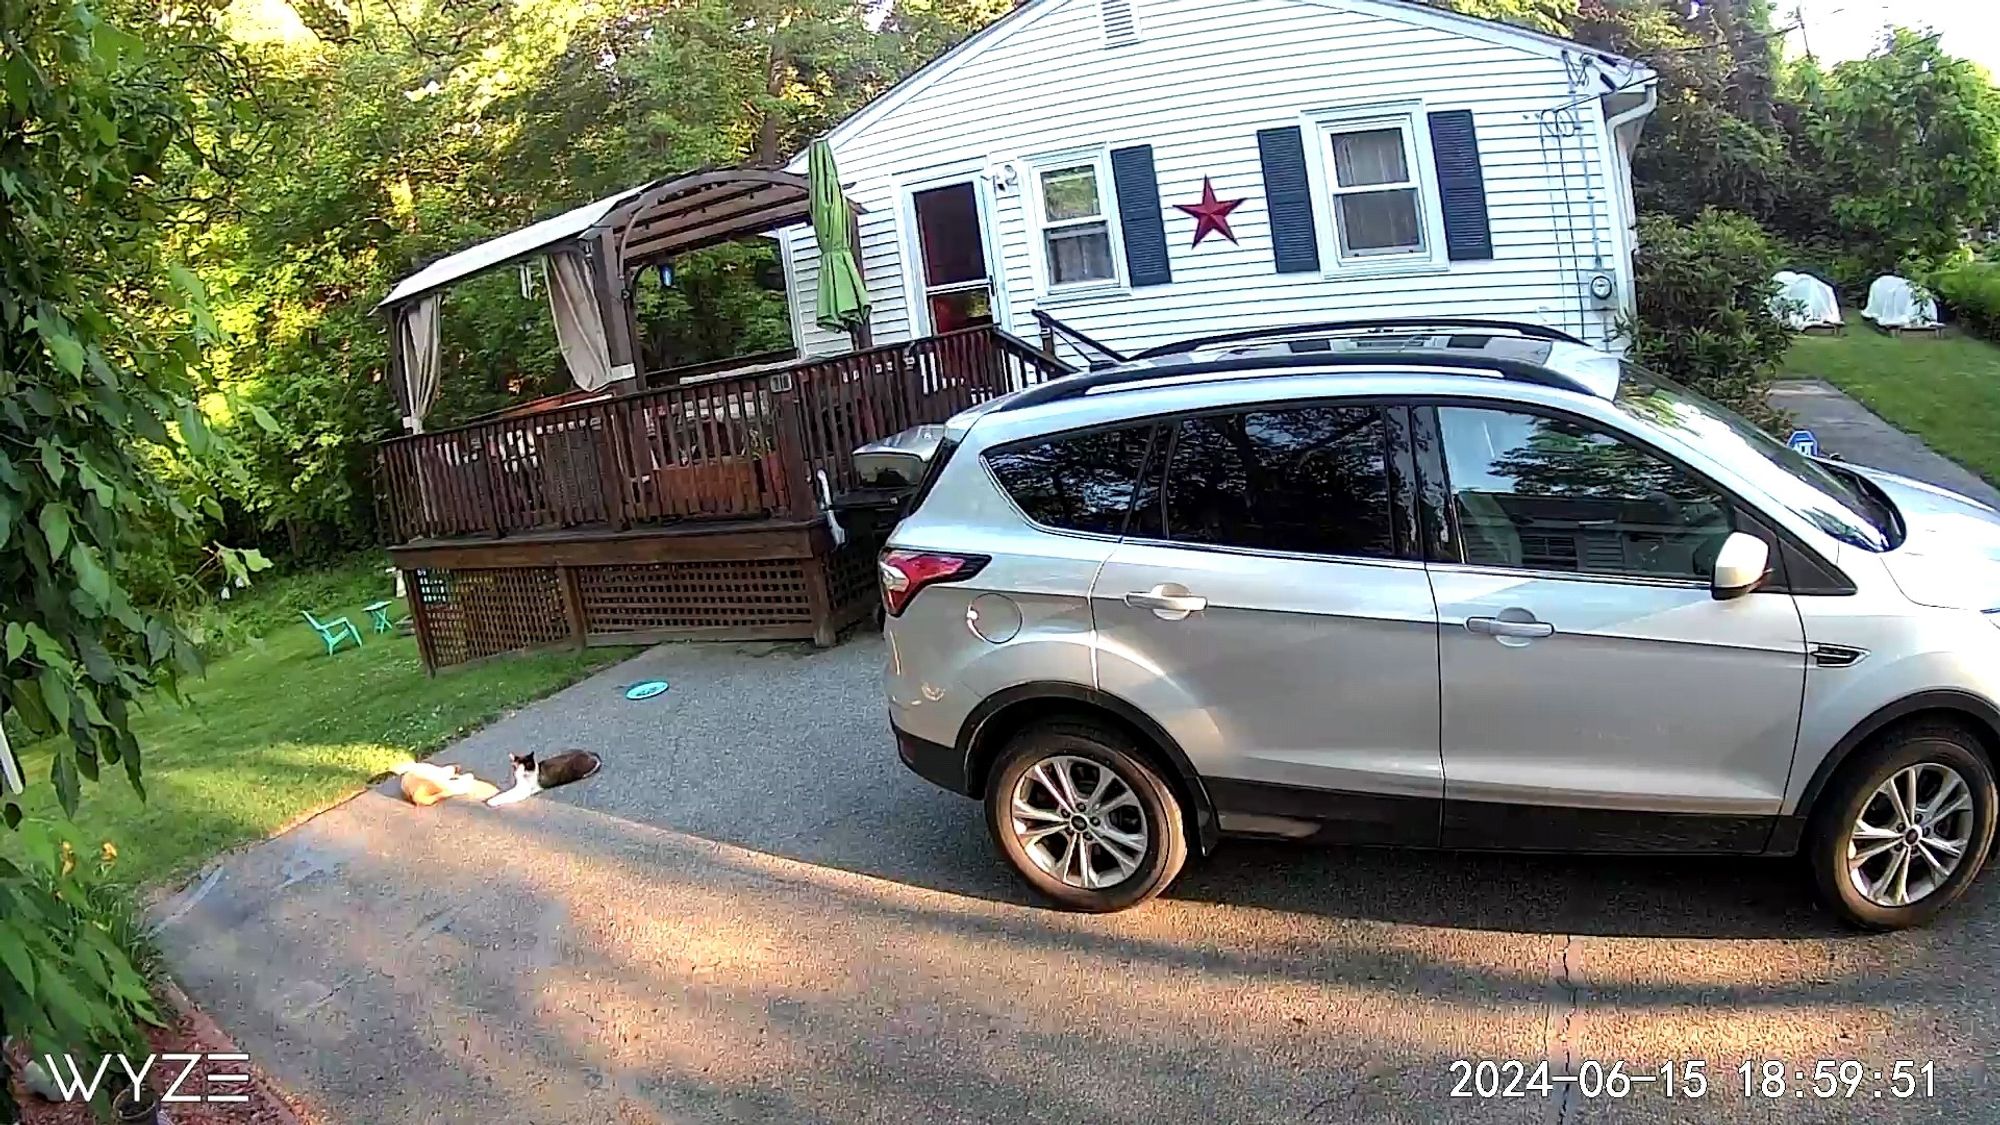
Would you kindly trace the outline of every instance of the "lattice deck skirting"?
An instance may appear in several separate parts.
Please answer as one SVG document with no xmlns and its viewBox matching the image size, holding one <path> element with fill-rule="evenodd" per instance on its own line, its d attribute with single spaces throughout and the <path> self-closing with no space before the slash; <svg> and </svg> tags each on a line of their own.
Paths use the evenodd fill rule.
<svg viewBox="0 0 2000 1125">
<path fill-rule="evenodd" d="M 823 528 L 787 525 L 697 533 L 600 535 L 393 548 L 392 554 L 406 574 L 414 622 L 427 666 L 435 669 L 512 651 L 561 644 L 635 644 L 667 639 L 809 639 L 829 645 L 841 629 L 871 615 L 876 600 L 874 543 L 852 543 L 835 550 Z"/>
</svg>

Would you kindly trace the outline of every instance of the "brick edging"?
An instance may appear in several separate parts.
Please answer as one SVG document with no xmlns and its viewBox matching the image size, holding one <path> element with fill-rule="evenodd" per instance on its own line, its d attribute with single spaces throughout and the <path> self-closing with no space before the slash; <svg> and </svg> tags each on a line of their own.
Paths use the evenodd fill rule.
<svg viewBox="0 0 2000 1125">
<path fill-rule="evenodd" d="M 165 999 L 189 1024 L 197 1037 L 221 1047 L 225 1053 L 247 1053 L 170 978 L 163 978 L 159 983 L 158 989 Z M 255 1059 L 250 1058 L 252 1078 L 273 1108 L 278 1125 L 309 1125 L 298 1116 L 291 1103 L 292 1099 L 275 1086 Z"/>
</svg>

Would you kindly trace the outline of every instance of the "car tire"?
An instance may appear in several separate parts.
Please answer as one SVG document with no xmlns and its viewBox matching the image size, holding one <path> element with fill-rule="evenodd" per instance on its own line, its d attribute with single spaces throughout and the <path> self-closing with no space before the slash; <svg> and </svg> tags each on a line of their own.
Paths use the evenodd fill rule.
<svg viewBox="0 0 2000 1125">
<path fill-rule="evenodd" d="M 1805 855 L 1822 901 L 1847 923 L 1862 929 L 1885 931 L 1925 925 L 1960 897 L 1977 875 L 1992 847 L 1999 799 L 1992 769 L 1978 740 L 1963 728 L 1944 722 L 1921 722 L 1893 730 L 1846 762 L 1813 815 Z M 1904 814 L 1910 784 L 1916 785 L 1917 816 Z M 1952 777 L 1966 790 L 1962 798 L 1946 795 Z M 1895 876 L 1898 859 L 1906 863 L 1900 888 Z M 1954 866 L 1950 864 L 1950 847 L 1960 850 Z M 1944 859 L 1950 871 L 1941 875 L 1937 859 Z"/>
<path fill-rule="evenodd" d="M 1016 735 L 999 755 L 987 779 L 984 802 L 988 829 L 997 848 L 1027 885 L 1065 909 L 1103 914 L 1128 909 L 1159 895 L 1179 873 L 1188 855 L 1185 820 L 1179 800 L 1158 769 L 1141 756 L 1128 738 L 1113 729 L 1079 720 L 1036 725 Z"/>
</svg>

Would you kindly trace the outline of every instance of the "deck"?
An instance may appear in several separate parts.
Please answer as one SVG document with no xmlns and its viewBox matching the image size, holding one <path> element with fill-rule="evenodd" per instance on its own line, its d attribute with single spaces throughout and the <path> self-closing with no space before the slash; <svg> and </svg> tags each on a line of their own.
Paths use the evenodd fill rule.
<svg viewBox="0 0 2000 1125">
<path fill-rule="evenodd" d="M 556 644 L 618 644 L 680 636 L 814 639 L 824 644 L 873 605 L 872 543 L 837 544 L 821 513 L 821 488 L 835 495 L 854 486 L 851 450 L 914 425 L 941 421 L 966 407 L 1066 372 L 1069 368 L 999 329 L 984 327 L 824 359 L 703 375 L 666 387 L 619 396 L 559 396 L 456 428 L 390 439 L 379 450 L 381 520 L 412 594 L 412 614 L 428 666 L 440 667 L 519 648 Z"/>
</svg>

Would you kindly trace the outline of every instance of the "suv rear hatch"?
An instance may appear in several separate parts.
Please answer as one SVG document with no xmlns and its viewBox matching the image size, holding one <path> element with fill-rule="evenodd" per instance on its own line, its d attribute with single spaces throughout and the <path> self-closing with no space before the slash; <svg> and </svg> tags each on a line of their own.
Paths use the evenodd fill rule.
<svg viewBox="0 0 2000 1125">
<path fill-rule="evenodd" d="M 857 448 L 850 453 L 860 484 L 856 489 L 831 498 L 831 506 L 844 526 L 864 536 L 877 529 L 887 533 L 907 513 L 916 509 L 964 436 L 981 417 L 1046 384 L 1010 392 L 963 410 L 941 424 L 922 424 Z"/>
<path fill-rule="evenodd" d="M 831 507 L 842 525 L 864 539 L 887 535 L 906 513 L 913 510 L 955 449 L 964 428 L 953 429 L 944 423 L 915 426 L 888 438 L 858 447 L 851 455 L 860 487 L 832 498 Z"/>
</svg>

